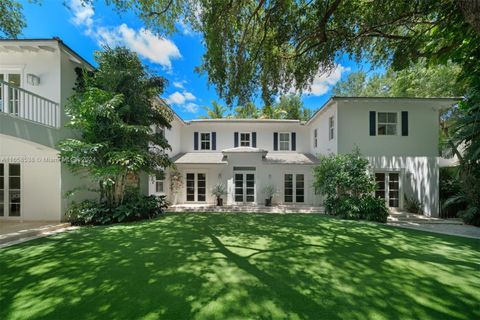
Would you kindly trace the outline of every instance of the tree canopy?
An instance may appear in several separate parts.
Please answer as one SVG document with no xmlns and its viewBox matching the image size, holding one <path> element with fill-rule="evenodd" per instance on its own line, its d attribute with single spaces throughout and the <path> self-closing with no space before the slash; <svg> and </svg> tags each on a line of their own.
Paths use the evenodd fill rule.
<svg viewBox="0 0 480 320">
<path fill-rule="evenodd" d="M 462 69 L 457 65 L 450 62 L 444 65 L 436 65 L 428 67 L 424 61 L 419 62 L 397 72 L 390 67 L 385 73 L 369 75 L 366 71 L 351 72 L 346 80 L 338 82 L 333 89 L 333 94 L 341 96 L 358 96 L 411 97 L 462 97 L 466 92 L 465 85 L 457 80 Z"/>
</svg>

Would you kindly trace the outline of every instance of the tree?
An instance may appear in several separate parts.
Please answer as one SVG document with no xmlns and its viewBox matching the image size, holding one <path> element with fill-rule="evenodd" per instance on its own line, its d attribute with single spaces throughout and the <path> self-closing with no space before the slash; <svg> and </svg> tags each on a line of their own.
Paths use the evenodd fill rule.
<svg viewBox="0 0 480 320">
<path fill-rule="evenodd" d="M 425 61 L 422 60 L 401 71 L 396 71 L 390 68 L 383 74 L 375 74 L 368 78 L 366 71 L 360 71 L 351 73 L 346 80 L 339 82 L 333 89 L 334 95 L 347 96 L 369 96 L 414 97 L 458 97 L 462 96 L 467 92 L 464 83 L 457 81 L 461 70 L 459 66 L 450 62 L 444 65 L 438 65 L 427 67 Z"/>
<path fill-rule="evenodd" d="M 2 0 L 0 3 L 0 38 L 4 37 L 9 38 L 16 38 L 26 26 L 25 19 L 22 12 L 23 7 L 18 1 L 12 0 Z"/>
<path fill-rule="evenodd" d="M 79 133 L 79 137 L 66 139 L 59 143 L 61 160 L 75 172 L 87 172 L 92 179 L 98 182 L 101 202 L 105 202 L 109 208 L 121 205 L 124 199 L 128 176 L 144 172 L 148 174 L 162 174 L 160 169 L 170 166 L 170 160 L 163 150 L 171 148 L 163 135 L 151 129 L 157 126 L 170 128 L 171 111 L 155 105 L 154 101 L 164 88 L 164 78 L 150 75 L 135 54 L 125 48 L 106 49 L 95 53 L 98 69 L 93 73 L 81 72 L 76 92 L 69 101 L 66 109 L 71 121 L 66 125 Z"/>
<path fill-rule="evenodd" d="M 260 117 L 260 112 L 257 108 L 254 103 L 250 102 L 249 102 L 242 106 L 238 106 L 235 108 L 235 112 L 234 117 L 240 119 L 256 119 Z"/>
<path fill-rule="evenodd" d="M 203 116 L 200 118 L 207 119 L 221 119 L 226 117 L 225 114 L 227 112 L 227 108 L 225 106 L 221 106 L 220 104 L 215 101 L 212 101 L 212 107 L 205 106 L 204 108 L 207 112 L 207 116 Z"/>
<path fill-rule="evenodd" d="M 287 95 L 282 95 L 280 98 L 278 103 L 274 105 L 275 115 L 278 115 L 278 118 L 283 119 L 292 119 L 306 121 L 311 117 L 311 110 L 305 107 L 304 106 L 300 96 L 296 95 L 289 94 Z"/>
<path fill-rule="evenodd" d="M 315 189 L 326 197 L 324 202 L 327 213 L 350 219 L 364 219 L 382 222 L 386 222 L 388 215 L 388 211 L 384 200 L 373 197 L 376 185 L 369 166 L 369 161 L 361 156 L 360 152 L 357 150 L 349 154 L 322 156 L 320 160 L 320 164 L 314 168 L 314 185 Z"/>
</svg>

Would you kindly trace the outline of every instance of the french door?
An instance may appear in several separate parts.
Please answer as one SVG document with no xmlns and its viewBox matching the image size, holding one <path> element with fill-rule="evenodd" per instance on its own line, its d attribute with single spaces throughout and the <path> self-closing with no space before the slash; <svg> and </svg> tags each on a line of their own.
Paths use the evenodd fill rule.
<svg viewBox="0 0 480 320">
<path fill-rule="evenodd" d="M 388 207 L 397 208 L 400 206 L 400 182 L 399 178 L 400 176 L 398 172 L 394 172 L 386 173 L 379 172 L 375 174 L 375 178 L 377 186 L 377 189 L 375 193 L 377 197 L 384 199 Z"/>
<path fill-rule="evenodd" d="M 305 179 L 304 174 L 284 174 L 284 203 L 305 203 Z"/>
<path fill-rule="evenodd" d="M 240 203 L 255 203 L 255 173 L 240 173 L 236 172 L 234 175 L 235 192 L 234 196 L 235 202 Z"/>
<path fill-rule="evenodd" d="M 6 164 L 0 163 L 0 217 L 19 217 L 21 214 L 21 169 L 20 164 Z"/>
<path fill-rule="evenodd" d="M 186 202 L 206 202 L 206 174 L 202 173 L 186 173 Z"/>
<path fill-rule="evenodd" d="M 7 112 L 11 114 L 17 115 L 19 114 L 20 100 L 20 94 L 19 90 L 15 88 L 21 86 L 21 75 L 18 73 L 0 73 L 0 80 L 8 83 L 15 87 L 7 87 L 0 85 L 0 111 Z"/>
</svg>

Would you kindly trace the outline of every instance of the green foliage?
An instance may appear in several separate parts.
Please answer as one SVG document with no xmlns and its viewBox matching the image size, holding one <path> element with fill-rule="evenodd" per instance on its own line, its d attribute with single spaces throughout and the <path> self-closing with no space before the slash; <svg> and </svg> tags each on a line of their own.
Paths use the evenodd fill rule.
<svg viewBox="0 0 480 320">
<path fill-rule="evenodd" d="M 222 197 L 223 195 L 227 194 L 227 190 L 225 185 L 222 183 L 218 183 L 213 186 L 211 191 L 212 195 L 214 195 L 217 199 Z"/>
<path fill-rule="evenodd" d="M 207 112 L 207 116 L 204 116 L 200 118 L 207 119 L 220 119 L 228 117 L 228 115 L 226 115 L 227 111 L 226 107 L 221 105 L 217 102 L 215 101 L 211 101 L 212 105 L 211 107 L 205 106 L 204 108 Z"/>
<path fill-rule="evenodd" d="M 416 198 L 412 197 L 407 197 L 405 194 L 404 201 L 405 199 L 404 207 L 407 212 L 418 214 L 423 214 L 423 206 L 421 202 L 421 201 Z"/>
<path fill-rule="evenodd" d="M 163 213 L 164 209 L 168 206 L 166 201 L 165 196 L 155 197 L 157 196 L 141 196 L 138 190 L 127 192 L 124 203 L 114 207 L 105 202 L 99 202 L 90 200 L 86 200 L 78 203 L 73 203 L 69 208 L 66 214 L 67 219 L 74 225 L 100 225 L 123 222 L 133 221 L 153 218 Z"/>
<path fill-rule="evenodd" d="M 419 62 L 399 71 L 389 68 L 385 73 L 368 76 L 365 71 L 359 71 L 351 73 L 346 80 L 339 82 L 333 89 L 333 94 L 341 96 L 403 97 L 459 97 L 464 95 L 466 90 L 465 85 L 461 82 L 457 81 L 461 71 L 460 66 L 449 61 L 444 65 L 427 66 L 424 59 Z"/>
<path fill-rule="evenodd" d="M 276 187 L 270 184 L 268 185 L 267 185 L 262 189 L 262 193 L 266 196 L 267 199 L 271 199 L 277 192 Z"/>
<path fill-rule="evenodd" d="M 171 164 L 164 150 L 171 148 L 163 135 L 152 130 L 155 126 L 170 127 L 171 112 L 165 108 L 159 106 L 156 99 L 163 89 L 165 79 L 150 75 L 136 55 L 125 48 L 106 49 L 95 53 L 99 67 L 94 73 L 85 72 L 67 106 L 67 111 L 70 121 L 66 126 L 78 133 L 78 137 L 63 140 L 59 144 L 61 160 L 74 172 L 87 172 L 92 179 L 98 182 L 100 189 L 100 202 L 105 201 L 110 207 L 116 207 L 124 202 L 125 189 L 128 175 L 138 175 L 141 171 L 152 175 Z"/>
<path fill-rule="evenodd" d="M 25 18 L 22 11 L 24 6 L 19 2 L 15 0 L 2 0 L 0 3 L 0 38 L 16 38 L 26 26 Z M 35 1 L 28 1 L 31 2 L 37 2 Z"/>
<path fill-rule="evenodd" d="M 388 212 L 383 199 L 378 200 L 372 195 L 376 187 L 373 176 L 369 173 L 369 161 L 361 157 L 360 152 L 357 150 L 351 154 L 323 156 L 320 159 L 320 164 L 314 168 L 314 188 L 326 197 L 324 202 L 327 213 L 347 219 L 365 219 L 374 221 L 385 222 L 388 215 Z"/>
</svg>

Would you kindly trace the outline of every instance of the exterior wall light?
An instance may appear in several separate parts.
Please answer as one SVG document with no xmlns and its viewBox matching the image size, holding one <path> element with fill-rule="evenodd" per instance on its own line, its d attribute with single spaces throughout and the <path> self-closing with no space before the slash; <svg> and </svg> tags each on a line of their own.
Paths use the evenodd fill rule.
<svg viewBox="0 0 480 320">
<path fill-rule="evenodd" d="M 37 76 L 33 74 L 29 73 L 28 75 L 27 73 L 27 83 L 30 85 L 34 86 L 38 86 L 40 83 L 40 78 Z"/>
</svg>

